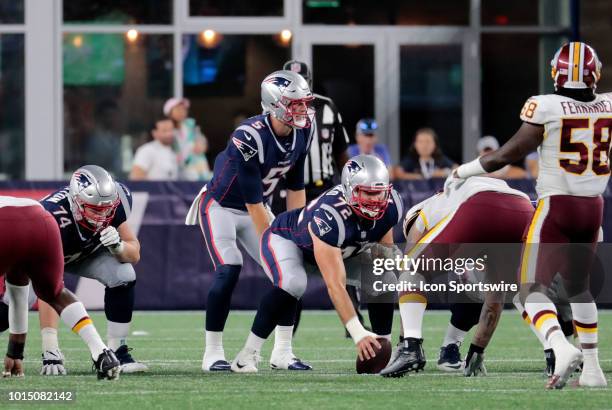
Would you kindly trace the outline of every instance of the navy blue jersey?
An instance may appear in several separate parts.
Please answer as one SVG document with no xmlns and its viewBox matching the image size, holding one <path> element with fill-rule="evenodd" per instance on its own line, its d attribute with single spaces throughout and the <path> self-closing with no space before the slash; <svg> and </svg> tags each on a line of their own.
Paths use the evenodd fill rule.
<svg viewBox="0 0 612 410">
<path fill-rule="evenodd" d="M 271 231 L 276 234 L 292 241 L 302 250 L 305 258 L 310 262 L 314 263 L 313 242 L 308 230 L 309 225 L 314 234 L 323 241 L 331 246 L 340 248 L 344 259 L 354 256 L 367 249 L 370 244 L 377 243 L 403 218 L 403 201 L 396 191 L 392 190 L 388 206 L 383 217 L 375 221 L 368 220 L 358 217 L 344 199 L 341 186 L 337 185 L 309 203 L 305 208 L 285 212 L 277 216 L 270 227 Z"/>
<path fill-rule="evenodd" d="M 42 205 L 47 211 L 53 215 L 59 226 L 62 240 L 64 259 L 65 264 L 81 261 L 95 252 L 101 245 L 99 238 L 100 234 L 83 227 L 76 222 L 71 211 L 69 196 L 69 187 L 67 186 L 52 193 L 40 201 Z M 132 197 L 130 191 L 123 184 L 116 182 L 118 194 L 119 192 L 120 201 L 110 225 L 117 228 L 124 222 L 126 222 L 130 214 L 132 205 Z"/>
<path fill-rule="evenodd" d="M 304 162 L 310 145 L 311 133 L 311 128 L 295 129 L 288 137 L 277 137 L 271 127 L 268 113 L 246 119 L 232 134 L 225 150 L 217 156 L 214 166 L 213 178 L 207 185 L 207 190 L 221 206 L 242 210 L 246 210 L 245 204 L 253 204 L 263 202 L 267 202 L 282 177 L 286 177 L 286 187 L 292 190 L 300 190 L 304 188 Z"/>
</svg>

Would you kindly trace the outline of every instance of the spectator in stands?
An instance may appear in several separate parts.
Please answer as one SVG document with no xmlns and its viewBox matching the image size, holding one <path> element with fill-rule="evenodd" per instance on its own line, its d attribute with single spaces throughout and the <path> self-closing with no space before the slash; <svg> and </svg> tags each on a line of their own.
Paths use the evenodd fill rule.
<svg viewBox="0 0 612 410">
<path fill-rule="evenodd" d="M 448 176 L 452 169 L 457 166 L 454 162 L 444 155 L 440 147 L 438 136 L 432 128 L 421 128 L 416 131 L 414 139 L 409 151 L 409 155 L 402 160 L 401 164 L 396 170 L 396 177 L 399 179 L 428 179 L 438 177 L 444 177 Z"/>
<path fill-rule="evenodd" d="M 179 176 L 179 169 L 177 155 L 173 149 L 174 135 L 174 126 L 172 120 L 164 117 L 156 121 L 153 129 L 151 132 L 153 140 L 140 146 L 137 150 L 135 154 L 132 170 L 130 176 L 130 180 L 177 180 Z"/>
<path fill-rule="evenodd" d="M 121 115 L 117 104 L 111 100 L 103 100 L 96 106 L 95 113 L 95 127 L 93 132 L 85 142 L 85 162 L 91 164 L 100 166 L 107 170 L 117 178 L 120 178 L 124 176 L 122 164 L 121 145 Z"/>
<path fill-rule="evenodd" d="M 163 109 L 164 114 L 173 121 L 175 138 L 174 145 L 178 156 L 180 175 L 181 179 L 190 180 L 208 180 L 213 176 L 206 156 L 206 152 L 208 148 L 208 142 L 193 118 L 189 118 L 189 100 L 182 98 L 171 98 L 165 102 Z"/>
<path fill-rule="evenodd" d="M 527 178 L 527 172 L 521 167 L 513 165 L 508 165 L 492 173 L 486 174 L 486 176 L 503 179 L 518 179 Z M 478 155 L 481 156 L 489 152 L 499 149 L 499 141 L 493 136 L 485 136 L 480 138 L 477 144 Z"/>
<path fill-rule="evenodd" d="M 374 155 L 381 159 L 389 169 L 391 177 L 392 174 L 390 154 L 386 145 L 378 143 L 378 123 L 373 119 L 369 118 L 365 118 L 358 121 L 355 136 L 356 144 L 349 145 L 347 149 L 347 154 L 349 158 L 353 157 L 360 154 L 367 154 Z"/>
</svg>

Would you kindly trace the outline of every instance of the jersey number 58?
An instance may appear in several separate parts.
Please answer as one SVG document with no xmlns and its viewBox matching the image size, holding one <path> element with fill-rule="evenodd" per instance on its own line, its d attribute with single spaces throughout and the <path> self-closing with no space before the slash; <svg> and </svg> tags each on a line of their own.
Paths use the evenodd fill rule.
<svg viewBox="0 0 612 410">
<path fill-rule="evenodd" d="M 572 131 L 580 129 L 591 129 L 589 118 L 573 118 L 571 119 L 563 119 L 561 132 L 560 149 L 561 153 L 575 153 L 579 155 L 579 160 L 569 159 L 560 159 L 559 164 L 564 170 L 570 173 L 581 175 L 586 171 L 590 164 L 591 168 L 596 175 L 605 175 L 610 174 L 609 159 L 611 139 L 612 137 L 612 118 L 600 118 L 593 123 L 592 130 L 593 141 L 594 147 L 591 154 L 588 146 L 583 142 L 578 142 L 572 141 Z M 607 130 L 604 134 L 604 129 Z"/>
</svg>

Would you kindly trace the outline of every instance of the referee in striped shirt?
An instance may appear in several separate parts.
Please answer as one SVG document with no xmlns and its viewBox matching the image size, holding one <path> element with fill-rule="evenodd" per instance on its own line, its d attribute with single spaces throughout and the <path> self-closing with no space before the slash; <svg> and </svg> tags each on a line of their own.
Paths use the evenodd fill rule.
<svg viewBox="0 0 612 410">
<path fill-rule="evenodd" d="M 305 165 L 305 188 L 308 201 L 312 200 L 328 189 L 334 186 L 339 179 L 336 177 L 348 159 L 346 150 L 349 142 L 347 133 L 342 123 L 342 119 L 334 102 L 328 97 L 314 93 L 313 107 L 315 111 L 315 117 L 313 123 L 314 135 L 310 150 Z M 312 90 L 312 76 L 307 63 L 295 60 L 284 63 L 283 69 L 296 72 L 304 77 Z"/>
</svg>

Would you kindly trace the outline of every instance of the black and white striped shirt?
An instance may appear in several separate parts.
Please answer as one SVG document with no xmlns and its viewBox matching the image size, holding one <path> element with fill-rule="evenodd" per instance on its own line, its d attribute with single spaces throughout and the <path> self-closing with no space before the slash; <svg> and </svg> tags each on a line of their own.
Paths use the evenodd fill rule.
<svg viewBox="0 0 612 410">
<path fill-rule="evenodd" d="M 336 162 L 339 157 L 347 148 L 349 141 L 348 135 L 342 123 L 342 119 L 335 104 L 330 98 L 316 94 L 314 94 L 315 99 L 312 106 L 315 110 L 315 119 L 313 123 L 313 138 L 308 156 L 305 162 L 305 182 L 307 191 L 311 187 L 319 187 L 331 183 L 334 175 L 336 174 L 338 165 Z"/>
</svg>

